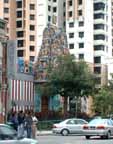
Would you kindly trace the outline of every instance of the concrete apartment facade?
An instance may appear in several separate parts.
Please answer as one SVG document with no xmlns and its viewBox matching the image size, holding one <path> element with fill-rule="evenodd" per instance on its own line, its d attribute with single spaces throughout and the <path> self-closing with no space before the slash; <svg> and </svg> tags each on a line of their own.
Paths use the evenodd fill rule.
<svg viewBox="0 0 113 144">
<path fill-rule="evenodd" d="M 34 61 L 36 55 L 35 50 L 36 52 L 36 18 L 37 20 L 36 13 L 36 2 L 38 1 L 34 0 L 1 0 L 0 3 L 0 8 L 1 10 L 0 17 L 4 19 L 8 22 L 7 31 L 7 35 L 9 38 L 9 40 L 16 40 L 17 44 L 17 57 L 21 57 L 28 61 Z"/>
<path fill-rule="evenodd" d="M 109 58 L 112 58 L 112 36 L 111 31 L 112 27 L 111 22 L 111 0 L 66 0 L 66 30 L 68 41 L 68 46 L 71 54 L 76 56 L 75 57 L 79 60 L 83 60 L 87 62 L 96 76 L 97 88 L 99 88 L 103 85 L 108 83 L 108 79 L 110 78 L 110 74 L 113 70 L 111 69 L 111 65 L 109 65 Z M 83 107 L 82 109 L 86 111 L 90 111 L 89 104 L 91 107 L 91 99 L 89 102 L 87 98 L 87 100 L 82 100 L 83 102 Z"/>
<path fill-rule="evenodd" d="M 92 68 L 93 72 L 96 74 L 97 78 L 97 86 L 99 87 L 107 83 L 107 80 L 109 76 L 107 60 L 108 59 L 112 57 L 112 47 L 111 22 L 111 0 L 104 1 L 102 0 L 75 0 L 67 0 L 66 3 L 66 31 L 68 39 L 68 46 L 70 50 L 71 54 L 75 55 L 77 59 L 82 59 L 89 63 L 93 65 Z"/>
<path fill-rule="evenodd" d="M 36 26 L 36 18 L 37 20 L 36 13 L 36 9 L 37 11 L 36 4 L 37 0 L 0 0 L 0 11 L 1 9 L 0 17 L 6 21 L 7 23 L 7 34 L 6 34 L 8 39 L 7 44 L 7 76 L 8 82 L 7 80 L 8 90 L 7 88 L 8 104 L 6 101 L 7 108 L 7 112 L 12 109 L 18 111 L 20 110 L 33 109 L 34 103 L 34 96 L 33 87 L 34 89 L 33 82 L 33 74 L 31 69 L 32 62 L 34 62 L 36 54 Z"/>
<path fill-rule="evenodd" d="M 37 1 L 37 56 L 42 44 L 43 32 L 43 31 L 47 25 L 49 23 L 55 26 L 57 26 L 57 27 L 65 30 L 65 0 L 40 0 L 42 1 L 38 0 Z"/>
</svg>

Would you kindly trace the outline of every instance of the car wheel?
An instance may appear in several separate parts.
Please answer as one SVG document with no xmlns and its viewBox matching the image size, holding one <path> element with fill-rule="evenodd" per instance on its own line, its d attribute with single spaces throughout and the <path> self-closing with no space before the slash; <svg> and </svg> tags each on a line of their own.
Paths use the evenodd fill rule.
<svg viewBox="0 0 113 144">
<path fill-rule="evenodd" d="M 86 136 L 86 139 L 90 139 L 90 136 Z"/>
<path fill-rule="evenodd" d="M 109 130 L 106 136 L 106 139 L 110 139 L 111 135 L 111 132 Z"/>
<path fill-rule="evenodd" d="M 61 132 L 61 133 L 63 136 L 67 136 L 69 134 L 69 130 L 65 129 L 64 128 Z"/>
</svg>

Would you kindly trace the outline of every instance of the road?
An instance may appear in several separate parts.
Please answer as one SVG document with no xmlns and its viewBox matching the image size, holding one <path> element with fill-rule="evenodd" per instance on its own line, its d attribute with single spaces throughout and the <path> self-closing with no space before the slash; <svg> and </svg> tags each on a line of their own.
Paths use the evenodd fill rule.
<svg viewBox="0 0 113 144">
<path fill-rule="evenodd" d="M 45 135 L 41 136 L 37 136 L 37 137 L 39 144 L 113 144 L 113 138 L 112 138 L 108 140 L 103 139 L 103 140 L 97 137 L 96 138 L 92 138 L 88 140 L 86 140 L 84 136 L 77 136 L 73 135 L 69 136 L 52 135 L 48 135 L 44 136 Z"/>
</svg>

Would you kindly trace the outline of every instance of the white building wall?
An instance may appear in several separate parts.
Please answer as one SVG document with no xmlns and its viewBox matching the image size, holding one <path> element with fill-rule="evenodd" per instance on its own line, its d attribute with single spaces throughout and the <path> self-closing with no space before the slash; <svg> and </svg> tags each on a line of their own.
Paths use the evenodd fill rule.
<svg viewBox="0 0 113 144">
<path fill-rule="evenodd" d="M 84 15 L 85 16 L 81 16 L 77 19 L 73 19 L 69 18 L 69 20 L 67 17 L 66 26 L 66 31 L 68 39 L 68 45 L 72 43 L 74 43 L 74 49 L 70 49 L 70 53 L 75 55 L 75 56 L 77 59 L 79 54 L 84 54 L 84 60 L 88 62 L 93 62 L 93 0 L 86 0 L 85 3 L 84 7 L 82 5 L 82 9 L 84 9 L 85 6 Z M 84 32 L 84 36 L 83 38 L 79 38 L 79 32 Z M 69 33 L 73 32 L 72 33 L 74 32 L 74 38 L 69 38 Z M 69 27 L 69 23 L 71 22 L 74 22 L 74 27 L 72 28 Z M 84 43 L 84 48 L 79 48 L 79 43 L 83 43 L 82 42 Z M 79 22 L 82 21 L 84 22 L 84 26 L 80 27 L 79 26 Z"/>
<path fill-rule="evenodd" d="M 84 56 L 85 61 L 93 63 L 94 50 L 93 49 L 93 0 L 86 0 L 85 2 L 85 6 L 84 21 L 84 55 L 85 57 Z"/>
<path fill-rule="evenodd" d="M 43 29 L 44 29 L 47 23 L 47 1 L 43 0 L 39 1 L 41 0 L 38 0 L 37 3 L 37 56 L 39 51 L 39 50 L 41 46 L 42 42 Z"/>
</svg>

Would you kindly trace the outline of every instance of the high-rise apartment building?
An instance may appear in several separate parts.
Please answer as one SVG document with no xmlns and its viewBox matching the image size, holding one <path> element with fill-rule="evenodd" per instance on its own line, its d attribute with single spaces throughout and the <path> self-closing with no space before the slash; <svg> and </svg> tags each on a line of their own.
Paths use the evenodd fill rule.
<svg viewBox="0 0 113 144">
<path fill-rule="evenodd" d="M 97 76 L 97 80 L 96 81 L 98 86 L 104 85 L 107 81 L 109 72 L 108 69 L 107 59 L 108 59 L 113 56 L 112 55 L 112 44 L 111 25 L 111 0 L 66 0 L 66 29 L 68 40 L 68 46 L 70 50 L 71 54 L 75 55 L 77 59 L 82 60 L 84 60 L 89 63 L 92 64 L 92 69 L 96 75 Z"/>
<path fill-rule="evenodd" d="M 43 31 L 47 25 L 49 23 L 55 26 L 57 26 L 57 27 L 65 30 L 65 0 L 37 0 L 37 53 L 38 53 L 40 48 L 41 48 L 42 43 Z"/>
<path fill-rule="evenodd" d="M 6 112 L 11 109 L 18 110 L 16 111 L 28 109 L 33 109 L 34 105 L 33 81 L 32 62 L 34 61 L 36 54 L 36 29 L 37 31 L 36 24 L 36 18 L 37 20 L 36 13 L 36 9 L 37 11 L 36 4 L 37 0 L 0 0 L 0 17 L 6 21 L 7 23 L 7 36 L 9 40 L 8 42 L 7 40 L 7 66 L 5 66 L 5 71 L 7 68 L 7 76 L 8 82 L 7 80 L 8 89 L 5 88 L 7 94 L 6 95 L 8 99 L 8 102 L 6 98 L 6 103 L 7 110 Z M 4 93 L 2 93 L 2 97 L 4 97 Z M 3 73 L 2 71 L 2 75 L 4 75 Z M 6 60 L 6 58 L 3 59 Z"/>
<path fill-rule="evenodd" d="M 21 57 L 28 61 L 34 61 L 36 53 L 35 54 L 36 48 L 36 18 L 37 20 L 36 13 L 36 0 L 0 0 L 0 11 L 1 9 L 0 17 L 4 19 L 8 22 L 7 32 L 7 36 L 8 36 L 10 40 L 16 40 L 17 42 L 17 57 Z"/>
</svg>

